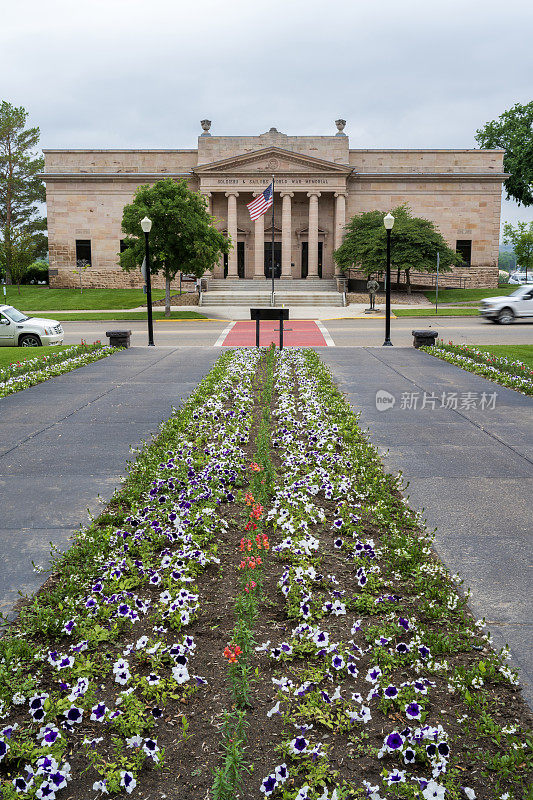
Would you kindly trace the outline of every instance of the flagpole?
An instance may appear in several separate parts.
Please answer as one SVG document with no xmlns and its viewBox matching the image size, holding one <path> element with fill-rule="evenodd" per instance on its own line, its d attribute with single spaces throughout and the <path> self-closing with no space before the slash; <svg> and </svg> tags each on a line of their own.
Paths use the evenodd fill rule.
<svg viewBox="0 0 533 800">
<path fill-rule="evenodd" d="M 272 290 L 271 304 L 273 304 L 274 294 L 274 246 L 275 240 L 274 227 L 275 223 L 274 202 L 274 180 L 275 182 L 274 174 L 272 174 L 272 217 L 271 258 L 271 271 L 272 275 L 271 279 L 272 285 L 271 292 Z"/>
</svg>

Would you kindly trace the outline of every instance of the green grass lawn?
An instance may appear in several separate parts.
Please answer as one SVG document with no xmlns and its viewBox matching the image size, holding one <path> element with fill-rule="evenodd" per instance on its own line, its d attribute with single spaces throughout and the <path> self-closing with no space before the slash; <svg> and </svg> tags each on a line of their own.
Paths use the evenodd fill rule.
<svg viewBox="0 0 533 800">
<path fill-rule="evenodd" d="M 67 349 L 67 347 L 72 347 L 72 345 L 66 346 L 40 347 L 39 348 L 17 347 L 0 347 L 0 370 L 12 363 L 22 361 L 33 358 L 43 358 L 59 351 Z"/>
<path fill-rule="evenodd" d="M 65 321 L 117 321 L 146 320 L 147 316 L 147 311 L 140 312 L 135 311 L 131 312 L 118 313 L 108 312 L 96 312 L 92 313 L 84 312 L 71 312 L 58 314 L 57 319 L 62 322 Z M 206 319 L 206 316 L 198 312 L 187 309 L 181 310 L 171 311 L 170 320 L 197 319 Z M 163 311 L 153 311 L 153 320 L 162 320 L 166 319 Z"/>
<path fill-rule="evenodd" d="M 504 285 L 497 288 L 455 289 L 445 289 L 439 290 L 439 303 L 467 302 L 470 301 L 476 302 L 488 297 L 505 296 L 510 294 L 520 287 L 516 285 Z M 424 294 L 430 302 L 435 303 L 435 299 L 436 295 L 435 291 L 429 291 Z"/>
<path fill-rule="evenodd" d="M 483 345 L 481 346 L 477 346 L 477 349 L 489 352 L 498 357 L 505 357 L 514 360 L 518 360 L 530 367 L 533 368 L 533 345 L 493 345 L 487 346 Z"/>
<path fill-rule="evenodd" d="M 133 308 L 142 305 L 146 302 L 146 296 L 141 289 L 85 289 L 82 294 L 78 289 L 57 289 L 44 286 L 20 286 L 20 296 L 16 286 L 8 286 L 6 300 L 0 292 L 0 303 L 6 303 L 12 305 L 25 313 L 42 310 L 51 311 L 85 309 L 124 309 Z M 153 290 L 152 295 L 154 300 L 162 299 L 164 295 L 164 290 Z"/>
<path fill-rule="evenodd" d="M 432 308 L 393 309 L 394 315 L 398 317 L 444 317 L 448 316 L 459 317 L 463 317 L 480 316 L 477 308 L 468 307 L 460 308 L 462 307 L 454 308 L 450 307 L 442 308 L 439 307 L 439 311 L 437 315 L 434 308 Z"/>
</svg>

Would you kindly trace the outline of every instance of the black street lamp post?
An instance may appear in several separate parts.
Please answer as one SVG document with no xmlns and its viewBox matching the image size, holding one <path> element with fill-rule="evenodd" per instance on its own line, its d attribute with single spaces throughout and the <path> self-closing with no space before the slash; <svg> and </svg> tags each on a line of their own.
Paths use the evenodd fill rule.
<svg viewBox="0 0 533 800">
<path fill-rule="evenodd" d="M 148 346 L 154 346 L 152 310 L 151 283 L 150 261 L 149 254 L 149 234 L 152 226 L 152 222 L 146 215 L 141 221 L 141 226 L 145 236 L 145 260 L 146 282 L 147 304 L 148 332 Z"/>
<path fill-rule="evenodd" d="M 384 218 L 384 224 L 387 234 L 387 257 L 386 280 L 386 310 L 385 315 L 386 319 L 385 332 L 385 340 L 382 346 L 392 346 L 390 335 L 391 293 L 390 284 L 391 286 L 390 254 L 391 231 L 394 224 L 394 216 L 389 212 Z"/>
</svg>

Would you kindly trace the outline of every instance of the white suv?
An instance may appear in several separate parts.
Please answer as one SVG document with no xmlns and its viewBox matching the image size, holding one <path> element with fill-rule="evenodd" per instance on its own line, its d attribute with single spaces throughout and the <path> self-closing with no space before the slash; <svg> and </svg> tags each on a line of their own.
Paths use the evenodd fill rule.
<svg viewBox="0 0 533 800">
<path fill-rule="evenodd" d="M 482 300 L 479 311 L 481 315 L 494 322 L 498 322 L 502 324 L 511 324 L 516 318 L 525 317 L 533 317 L 533 285 L 526 285 L 519 288 L 511 294 L 507 296 L 493 297 Z"/>
<path fill-rule="evenodd" d="M 27 316 L 10 305 L 0 305 L 0 346 L 17 346 L 34 347 L 44 345 L 61 345 L 65 334 L 59 321 Z"/>
</svg>

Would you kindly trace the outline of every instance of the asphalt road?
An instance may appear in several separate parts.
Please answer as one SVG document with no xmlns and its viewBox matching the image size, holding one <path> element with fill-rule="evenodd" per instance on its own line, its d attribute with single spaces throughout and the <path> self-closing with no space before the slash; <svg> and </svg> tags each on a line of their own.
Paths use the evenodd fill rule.
<svg viewBox="0 0 533 800">
<path fill-rule="evenodd" d="M 521 320 L 509 326 L 496 325 L 479 318 L 393 318 L 391 325 L 391 339 L 395 346 L 412 346 L 412 329 L 436 329 L 442 339 L 471 345 L 492 344 L 533 344 L 533 321 Z M 159 320 L 154 323 L 154 333 L 156 346 L 188 347 L 192 346 L 213 347 L 230 321 L 218 320 Z M 356 319 L 324 319 L 323 324 L 331 336 L 335 347 L 382 346 L 384 338 L 384 320 Z M 128 329 L 132 331 L 132 345 L 142 346 L 147 344 L 146 322 L 137 321 L 108 321 L 64 322 L 65 337 L 64 344 L 77 344 L 82 339 L 91 342 L 97 339 L 106 342 L 105 331 L 113 329 Z"/>
</svg>

